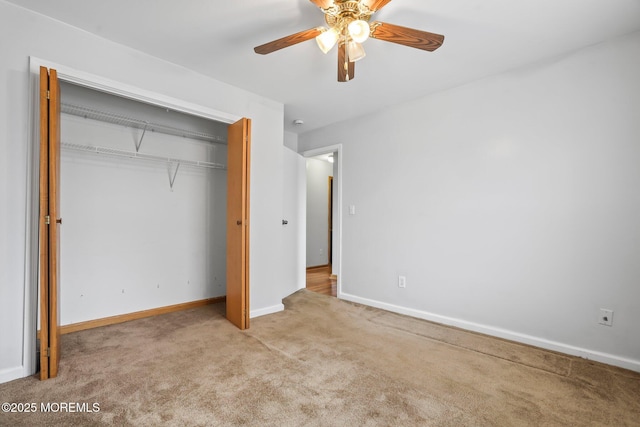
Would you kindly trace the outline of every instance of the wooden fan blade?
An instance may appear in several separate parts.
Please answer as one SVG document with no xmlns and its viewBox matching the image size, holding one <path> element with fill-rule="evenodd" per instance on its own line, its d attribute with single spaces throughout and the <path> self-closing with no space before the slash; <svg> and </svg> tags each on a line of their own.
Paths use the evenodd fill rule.
<svg viewBox="0 0 640 427">
<path fill-rule="evenodd" d="M 443 35 L 436 34 L 409 28 L 377 21 L 370 24 L 372 29 L 371 33 L 371 37 L 381 40 L 387 41 L 411 47 L 428 51 L 433 51 L 440 47 L 443 43 L 444 39 Z"/>
<path fill-rule="evenodd" d="M 350 61 L 349 61 L 345 67 L 346 57 L 345 44 L 343 43 L 338 45 L 338 82 L 347 82 L 351 80 L 355 77 L 355 63 Z"/>
<path fill-rule="evenodd" d="M 382 8 L 392 0 L 363 0 L 362 3 L 364 3 L 370 10 L 375 12 L 376 11 Z"/>
<path fill-rule="evenodd" d="M 317 6 L 322 9 L 326 9 L 332 6 L 333 4 L 333 0 L 309 0 Z"/>
<path fill-rule="evenodd" d="M 259 54 L 268 54 L 281 49 L 306 41 L 315 37 L 322 33 L 321 27 L 317 27 L 312 29 L 307 30 L 281 38 L 265 44 L 255 47 L 254 51 Z"/>
</svg>

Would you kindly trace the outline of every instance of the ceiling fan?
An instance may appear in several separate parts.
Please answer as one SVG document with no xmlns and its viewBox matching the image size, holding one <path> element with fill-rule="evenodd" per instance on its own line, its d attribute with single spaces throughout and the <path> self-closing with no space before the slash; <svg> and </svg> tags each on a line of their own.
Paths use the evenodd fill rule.
<svg viewBox="0 0 640 427">
<path fill-rule="evenodd" d="M 355 62 L 364 57 L 365 53 L 362 43 L 370 37 L 428 51 L 433 51 L 442 45 L 444 39 L 443 35 L 436 34 L 377 21 L 369 23 L 371 16 L 392 0 L 309 0 L 323 11 L 328 28 L 318 27 L 296 33 L 256 47 L 254 51 L 259 54 L 268 54 L 287 47 L 315 38 L 320 48 L 325 54 L 337 44 L 338 48 L 338 82 L 347 82 L 355 77 Z"/>
</svg>

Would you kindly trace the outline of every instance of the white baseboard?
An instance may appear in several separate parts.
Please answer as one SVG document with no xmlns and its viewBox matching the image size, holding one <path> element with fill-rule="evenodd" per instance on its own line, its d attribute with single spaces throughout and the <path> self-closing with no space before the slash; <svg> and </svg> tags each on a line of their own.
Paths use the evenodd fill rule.
<svg viewBox="0 0 640 427">
<path fill-rule="evenodd" d="M 254 318 L 274 313 L 278 312 L 283 311 L 285 307 L 284 306 L 283 304 L 276 304 L 276 305 L 259 309 L 250 311 L 250 318 Z"/>
<path fill-rule="evenodd" d="M 9 368 L 0 371 L 0 384 L 15 380 L 21 378 L 32 375 L 25 371 L 25 369 L 22 365 L 17 367 Z"/>
<path fill-rule="evenodd" d="M 509 340 L 537 347 L 587 359 L 635 371 L 640 373 L 640 361 L 578 347 L 525 334 L 445 316 L 400 306 L 345 293 L 339 293 L 338 298 L 365 305 L 442 324 Z"/>
</svg>

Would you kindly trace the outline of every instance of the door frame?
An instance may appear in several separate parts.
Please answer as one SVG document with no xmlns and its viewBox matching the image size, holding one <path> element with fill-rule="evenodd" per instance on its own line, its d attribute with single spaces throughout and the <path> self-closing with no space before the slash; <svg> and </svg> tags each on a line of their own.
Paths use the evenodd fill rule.
<svg viewBox="0 0 640 427">
<path fill-rule="evenodd" d="M 26 207 L 25 272 L 25 283 L 23 333 L 23 350 L 22 363 L 24 376 L 34 375 L 36 368 L 36 334 L 38 314 L 38 264 L 39 202 L 38 198 L 39 178 L 40 133 L 39 124 L 39 71 L 41 66 L 56 70 L 59 80 L 153 105 L 160 106 L 192 115 L 229 124 L 237 122 L 242 116 L 224 112 L 176 98 L 89 73 L 47 60 L 31 56 L 29 60 L 29 98 L 28 102 L 30 130 L 29 141 L 27 145 L 27 188 L 28 194 Z"/>
<path fill-rule="evenodd" d="M 333 180 L 334 190 L 336 203 L 333 208 L 334 212 L 333 219 L 334 230 L 338 229 L 334 234 L 334 245 L 336 248 L 332 255 L 333 260 L 332 269 L 332 274 L 337 275 L 337 298 L 342 298 L 342 252 L 343 209 L 342 190 L 344 157 L 342 144 L 335 144 L 301 152 L 304 158 L 310 158 L 331 153 L 337 153 L 337 159 L 334 155 L 334 166 L 337 170 L 337 176 L 334 175 Z M 305 226 L 305 237 L 306 235 L 306 224 Z"/>
</svg>

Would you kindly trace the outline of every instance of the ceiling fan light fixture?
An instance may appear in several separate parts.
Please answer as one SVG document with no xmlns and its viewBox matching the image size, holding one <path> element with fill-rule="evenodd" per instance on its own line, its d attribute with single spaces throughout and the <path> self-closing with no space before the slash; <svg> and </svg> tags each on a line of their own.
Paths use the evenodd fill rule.
<svg viewBox="0 0 640 427">
<path fill-rule="evenodd" d="M 319 47 L 325 54 L 331 50 L 338 40 L 338 33 L 335 28 L 332 28 L 322 32 L 321 34 L 316 37 L 316 41 Z"/>
<path fill-rule="evenodd" d="M 348 24 L 347 28 L 352 40 L 357 43 L 362 43 L 368 39 L 370 34 L 370 27 L 367 21 L 361 20 L 355 20 Z"/>
<path fill-rule="evenodd" d="M 338 43 L 338 57 L 337 78 L 338 82 L 347 82 L 353 79 L 355 72 L 355 66 L 354 62 L 366 56 L 362 44 L 370 38 L 431 52 L 442 46 L 444 39 L 443 35 L 378 21 L 369 22 L 373 14 L 377 12 L 392 0 L 309 0 L 324 13 L 325 26 L 318 26 L 289 35 L 258 46 L 254 47 L 255 54 L 265 55 L 315 38 L 319 48 L 326 54 Z"/>
<path fill-rule="evenodd" d="M 365 57 L 366 55 L 363 45 L 354 41 L 350 41 L 347 46 L 347 57 L 350 62 L 355 62 Z"/>
</svg>

